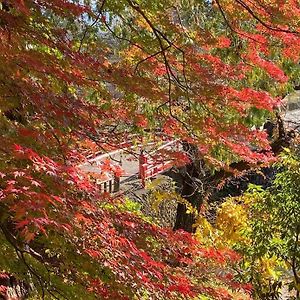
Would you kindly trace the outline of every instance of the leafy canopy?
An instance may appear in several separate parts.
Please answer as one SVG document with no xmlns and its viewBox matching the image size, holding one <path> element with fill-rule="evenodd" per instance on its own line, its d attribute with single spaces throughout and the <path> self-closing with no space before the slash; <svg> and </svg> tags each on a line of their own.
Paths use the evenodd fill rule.
<svg viewBox="0 0 300 300">
<path fill-rule="evenodd" d="M 252 162 L 269 158 L 268 145 L 265 133 L 253 129 L 252 125 L 260 125 L 264 117 L 279 105 L 279 97 L 293 85 L 297 74 L 296 65 L 299 59 L 299 6 L 296 1 L 259 1 L 260 6 L 248 0 L 191 1 L 158 1 L 106 0 L 102 1 L 32 0 L 1 1 L 0 18 L 0 187 L 1 269 L 30 281 L 42 298 L 97 299 L 171 298 L 176 299 L 203 295 L 216 299 L 242 298 L 247 300 L 249 288 L 218 275 L 220 264 L 227 270 L 226 261 L 236 262 L 236 254 L 226 250 L 222 252 L 202 248 L 189 234 L 162 229 L 126 210 L 121 199 L 112 200 L 101 193 L 88 175 L 81 172 L 77 166 L 85 160 L 86 151 L 103 152 L 140 141 L 143 136 L 150 138 L 159 130 L 170 138 L 178 138 L 197 145 L 206 160 L 219 168 L 239 158 Z"/>
</svg>

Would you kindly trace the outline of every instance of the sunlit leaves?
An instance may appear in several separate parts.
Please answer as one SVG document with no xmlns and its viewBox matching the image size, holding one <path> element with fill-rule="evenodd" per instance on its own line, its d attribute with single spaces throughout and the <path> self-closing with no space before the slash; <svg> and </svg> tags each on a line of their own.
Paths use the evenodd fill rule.
<svg viewBox="0 0 300 300">
<path fill-rule="evenodd" d="M 279 105 L 278 96 L 284 91 L 288 76 L 296 77 L 297 73 L 293 71 L 298 59 L 298 36 L 291 32 L 275 31 L 264 27 L 240 5 L 234 5 L 235 1 L 219 1 L 229 19 L 229 27 L 214 3 L 187 1 L 147 1 L 116 0 L 95 1 L 39 0 L 2 1 L 0 29 L 1 42 L 0 47 L 0 191 L 1 259 L 1 268 L 27 279 L 37 292 L 48 297 L 126 299 L 147 295 L 153 299 L 177 299 L 198 296 L 219 299 L 237 298 L 247 299 L 251 289 L 236 282 L 230 266 L 239 260 L 235 253 L 226 249 L 203 248 L 194 237 L 184 232 L 176 232 L 156 226 L 131 203 L 120 198 L 113 199 L 101 193 L 92 174 L 83 174 L 77 166 L 89 156 L 123 147 L 129 147 L 156 135 L 158 131 L 169 139 L 177 138 L 197 145 L 205 159 L 216 166 L 226 167 L 230 162 L 242 159 L 253 162 L 269 159 L 260 149 L 269 150 L 266 134 L 251 128 L 262 122 L 266 113 Z M 298 29 L 297 3 L 290 1 L 292 9 L 278 1 L 266 1 L 267 9 L 254 7 L 252 2 L 246 2 L 271 27 Z M 243 222 L 244 214 L 237 209 L 227 221 L 223 215 L 223 224 Z M 100 167 L 120 177 L 122 170 L 105 160 Z M 173 157 L 179 167 L 189 162 L 186 154 L 176 152 Z M 156 205 L 171 196 L 183 202 L 176 194 L 156 194 Z M 269 11 L 280 12 L 276 19 L 265 13 Z M 229 237 L 240 240 L 231 227 Z M 272 239 L 275 248 L 279 239 Z M 220 276 L 220 266 L 226 275 Z M 188 207 L 191 213 L 196 213 L 194 208 Z M 288 65 L 288 73 L 281 68 Z"/>
</svg>

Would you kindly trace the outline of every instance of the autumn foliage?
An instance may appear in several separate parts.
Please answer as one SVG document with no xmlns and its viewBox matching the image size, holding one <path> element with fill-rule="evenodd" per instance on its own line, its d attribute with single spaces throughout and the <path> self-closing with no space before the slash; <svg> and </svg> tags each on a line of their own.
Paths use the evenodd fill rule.
<svg viewBox="0 0 300 300">
<path fill-rule="evenodd" d="M 158 129 L 170 138 L 178 138 L 197 145 L 205 160 L 218 169 L 241 158 L 252 163 L 271 160 L 272 156 L 266 134 L 252 126 L 260 126 L 265 118 L 280 104 L 280 98 L 294 84 L 295 68 L 300 53 L 299 26 L 300 7 L 297 1 L 262 1 L 220 0 L 195 7 L 188 1 L 149 1 L 113 0 L 100 2 L 56 0 L 15 0 L 1 2 L 0 19 L 0 225 L 0 270 L 13 274 L 21 280 L 28 280 L 34 287 L 33 292 L 51 299 L 143 299 L 183 299 L 203 295 L 216 299 L 250 299 L 251 286 L 237 281 L 232 267 L 240 258 L 228 249 L 218 250 L 205 248 L 191 235 L 182 231 L 174 232 L 154 225 L 137 212 L 129 211 L 122 198 L 113 199 L 101 193 L 88 174 L 83 173 L 77 166 L 85 160 L 86 150 L 103 152 L 117 148 L 121 144 L 131 145 L 144 136 L 151 138 Z M 205 11 L 208 21 L 201 22 L 187 12 L 198 9 Z M 216 21 L 223 25 L 217 28 Z"/>
</svg>

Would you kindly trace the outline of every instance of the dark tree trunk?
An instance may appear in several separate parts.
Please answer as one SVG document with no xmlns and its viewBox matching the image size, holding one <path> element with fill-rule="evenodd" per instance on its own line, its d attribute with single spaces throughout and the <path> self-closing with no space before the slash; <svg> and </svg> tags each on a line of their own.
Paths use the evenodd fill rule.
<svg viewBox="0 0 300 300">
<path fill-rule="evenodd" d="M 192 164 L 187 167 L 187 172 L 188 176 L 184 179 L 182 187 L 181 196 L 191 204 L 193 208 L 199 209 L 202 203 L 202 195 L 195 186 L 195 182 L 189 176 L 194 173 L 194 168 Z M 182 229 L 188 232 L 194 232 L 195 217 L 193 213 L 187 213 L 187 206 L 181 203 L 179 203 L 177 207 L 176 219 L 174 227 L 174 230 Z"/>
<path fill-rule="evenodd" d="M 180 194 L 194 209 L 199 210 L 201 206 L 203 199 L 203 192 L 199 185 L 203 176 L 203 162 L 200 158 L 199 152 L 196 146 L 192 145 L 188 143 L 183 143 L 183 150 L 187 153 L 189 157 L 191 162 L 180 170 L 180 182 L 178 182 L 178 189 Z M 188 232 L 194 232 L 195 228 L 193 226 L 195 223 L 195 217 L 193 213 L 187 213 L 187 207 L 185 204 L 179 203 L 177 208 L 176 221 L 175 220 L 174 230 L 182 229 Z"/>
</svg>

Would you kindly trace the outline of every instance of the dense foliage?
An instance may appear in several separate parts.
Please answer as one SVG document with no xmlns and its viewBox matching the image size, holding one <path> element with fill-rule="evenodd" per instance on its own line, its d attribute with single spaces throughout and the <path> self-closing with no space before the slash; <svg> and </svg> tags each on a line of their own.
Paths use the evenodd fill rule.
<svg viewBox="0 0 300 300">
<path fill-rule="evenodd" d="M 1 1 L 0 12 L 0 225 L 0 268 L 3 272 L 1 278 L 12 274 L 28 282 L 28 289 L 39 298 L 60 299 L 156 299 L 197 297 L 219 299 L 250 299 L 250 286 L 235 281 L 232 266 L 239 258 L 230 250 L 205 249 L 190 234 L 159 228 L 140 215 L 132 212 L 122 199 L 112 199 L 102 194 L 87 174 L 83 174 L 77 166 L 85 160 L 86 151 L 107 151 L 122 146 L 127 146 L 155 135 L 158 129 L 165 135 L 182 139 L 197 146 L 204 160 L 218 168 L 226 167 L 230 162 L 243 159 L 251 163 L 273 159 L 265 132 L 254 130 L 280 103 L 280 97 L 296 83 L 299 54 L 299 4 L 295 1 L 259 1 L 258 5 L 250 1 L 233 0 L 205 1 L 153 1 L 109 0 L 105 1 L 29 0 Z M 109 165 L 104 166 L 115 172 L 121 172 Z M 175 154 L 184 163 L 188 158 Z"/>
<path fill-rule="evenodd" d="M 243 196 L 243 202 L 249 204 L 249 212 L 251 231 L 247 236 L 252 240 L 251 249 L 248 245 L 245 253 L 255 261 L 263 258 L 270 261 L 269 271 L 272 268 L 272 260 L 274 270 L 269 272 L 273 281 L 273 293 L 284 285 L 288 285 L 289 289 L 296 290 L 295 299 L 299 298 L 300 294 L 300 282 L 299 278 L 300 266 L 299 229 L 300 220 L 299 181 L 299 172 L 300 168 L 299 159 L 299 155 L 293 154 L 288 151 L 281 158 L 281 162 L 276 166 L 282 170 L 276 177 L 272 186 L 265 190 L 255 187 Z M 258 292 L 264 297 L 264 289 L 258 287 Z M 257 284 L 261 283 L 258 277 Z M 255 280 L 255 273 L 252 275 Z"/>
<path fill-rule="evenodd" d="M 286 149 L 275 166 L 278 172 L 271 186 L 265 189 L 259 186 L 252 185 L 245 194 L 239 197 L 229 198 L 222 204 L 218 210 L 215 226 L 211 226 L 208 222 L 202 219 L 197 235 L 209 245 L 214 244 L 217 248 L 230 247 L 242 255 L 241 266 L 243 271 L 239 274 L 244 281 L 250 281 L 253 285 L 253 295 L 255 299 L 279 299 L 283 292 L 290 299 L 299 299 L 299 273 L 300 269 L 299 260 L 300 256 L 299 247 L 299 217 L 300 213 L 299 198 L 299 155 Z"/>
</svg>

